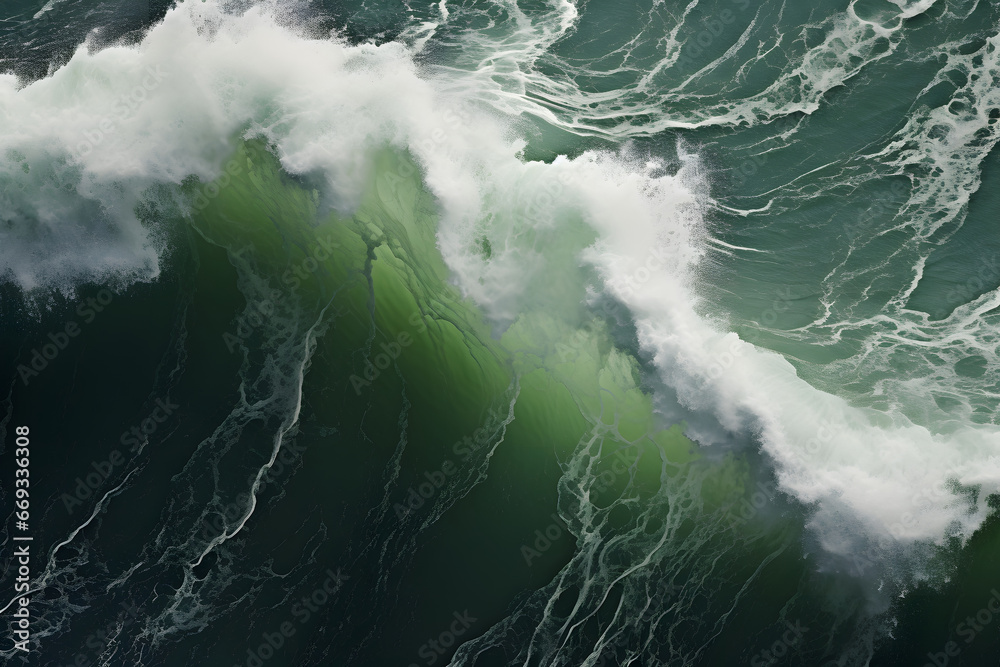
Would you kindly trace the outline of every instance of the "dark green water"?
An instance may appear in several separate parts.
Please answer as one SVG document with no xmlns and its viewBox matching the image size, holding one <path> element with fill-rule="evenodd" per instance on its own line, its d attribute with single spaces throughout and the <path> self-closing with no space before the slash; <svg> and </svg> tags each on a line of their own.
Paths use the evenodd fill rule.
<svg viewBox="0 0 1000 667">
<path fill-rule="evenodd" d="M 9 379 L 0 423 L 4 620 L 15 624 L 18 537 L 31 536 L 28 652 L 5 629 L 0 651 L 11 665 L 499 665 L 994 665 L 1000 645 L 997 400 L 1000 393 L 995 126 L 1000 114 L 997 5 L 983 2 L 707 2 L 645 4 L 444 2 L 421 7 L 373 3 L 112 3 L 60 1 L 4 5 L 0 40 L 0 244 L 0 367 Z M 30 429 L 30 517 L 27 530 L 16 524 L 17 436 Z"/>
</svg>

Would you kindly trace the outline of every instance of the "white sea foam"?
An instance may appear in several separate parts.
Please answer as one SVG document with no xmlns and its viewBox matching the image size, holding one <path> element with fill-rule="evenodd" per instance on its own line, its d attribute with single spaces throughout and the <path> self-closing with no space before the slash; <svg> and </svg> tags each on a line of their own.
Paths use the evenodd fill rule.
<svg viewBox="0 0 1000 667">
<path fill-rule="evenodd" d="M 614 294 L 633 309 L 642 347 L 650 354 L 666 380 L 687 406 L 713 412 L 725 427 L 736 432 L 757 433 L 764 452 L 774 460 L 782 487 L 806 504 L 815 504 L 814 522 L 827 549 L 849 553 L 859 535 L 877 536 L 887 546 L 920 540 L 940 542 L 946 535 L 970 536 L 987 514 L 984 494 L 1000 490 L 1000 430 L 992 426 L 959 426 L 938 435 L 893 411 L 883 412 L 852 407 L 841 398 L 819 391 L 798 377 L 793 366 L 780 355 L 754 347 L 704 321 L 696 312 L 694 299 L 682 273 L 665 266 L 649 270 L 647 280 L 624 282 L 624 276 L 634 275 L 654 247 L 673 254 L 661 230 L 686 225 L 657 197 L 648 198 L 649 186 L 633 191 L 627 217 L 613 215 L 608 190 L 592 182 L 579 193 L 603 237 L 588 257 L 602 269 Z M 970 498 L 948 484 L 953 480 L 965 486 L 981 486 L 981 493 Z M 720 359 L 727 359 L 725 371 L 713 371 Z"/>
<path fill-rule="evenodd" d="M 366 183 L 372 146 L 440 146 L 441 127 L 448 128 L 430 85 L 418 76 L 408 48 L 400 44 L 349 46 L 336 39 L 312 40 L 281 26 L 272 9 L 258 5 L 239 16 L 226 14 L 218 2 L 179 3 L 137 46 L 117 46 L 94 52 L 82 45 L 70 61 L 51 76 L 24 86 L 12 75 L 0 75 L 0 242 L 0 272 L 27 289 L 43 286 L 67 286 L 83 280 L 146 279 L 157 276 L 162 248 L 156 233 L 140 224 L 134 209 L 153 185 L 176 184 L 193 174 L 205 181 L 219 175 L 239 133 L 264 137 L 275 145 L 287 170 L 297 173 L 323 171 L 340 206 L 349 210 Z M 439 159 L 432 149 L 422 157 L 437 166 L 431 178 L 462 180 L 462 167 Z"/>
<path fill-rule="evenodd" d="M 461 34 L 462 48 L 445 70 L 463 69 L 479 97 L 509 114 L 528 114 L 575 133 L 623 138 L 654 135 L 672 128 L 754 125 L 798 113 L 810 114 L 818 110 L 829 93 L 896 51 L 904 39 L 903 21 L 929 11 L 938 0 L 895 1 L 898 10 L 884 11 L 877 17 L 862 17 L 857 10 L 858 0 L 854 0 L 843 10 L 801 28 L 822 38 L 806 47 L 802 35 L 773 30 L 782 13 L 762 14 L 769 6 L 751 10 L 751 2 L 724 3 L 700 21 L 692 18 L 692 11 L 699 8 L 696 0 L 677 13 L 666 3 L 654 3 L 643 23 L 610 29 L 604 36 L 613 43 L 597 63 L 561 56 L 552 46 L 572 32 L 581 15 L 567 2 L 556 3 L 550 11 L 527 14 L 516 5 L 508 6 L 517 29 L 495 33 L 469 30 Z M 733 76 L 719 76 L 720 67 Z"/>
<path fill-rule="evenodd" d="M 600 238 L 580 255 L 603 275 L 606 289 L 631 309 L 638 329 L 640 345 L 688 408 L 713 414 L 728 431 L 757 436 L 764 452 L 774 461 L 782 488 L 814 509 L 812 522 L 826 548 L 849 555 L 861 539 L 873 539 L 889 550 L 918 541 L 941 543 L 949 535 L 969 537 L 987 515 L 986 494 L 1000 490 L 1000 431 L 992 426 L 954 425 L 944 434 L 910 422 L 900 412 L 854 408 L 842 398 L 817 390 L 798 377 L 795 368 L 779 354 L 757 348 L 699 315 L 691 278 L 705 247 L 703 215 L 706 202 L 700 188 L 698 160 L 689 154 L 677 175 L 660 175 L 632 163 L 627 156 L 588 153 L 574 160 L 561 160 L 548 166 L 550 180 L 567 184 L 560 201 L 550 203 L 552 216 L 569 224 L 575 211 L 599 232 Z M 456 250 L 445 254 L 478 301 L 504 315 L 510 307 L 508 300 L 495 301 L 478 285 L 491 269 L 476 273 L 477 264 Z M 534 269 L 517 277 L 513 265 L 506 270 L 508 291 L 515 284 L 525 284 L 521 305 L 537 298 L 563 269 Z M 494 240 L 494 247 L 505 245 L 514 264 L 521 260 L 520 230 L 509 230 L 505 238 Z M 482 186 L 495 189 L 489 201 L 509 186 L 495 183 Z M 966 494 L 952 483 L 979 488 L 979 494 Z M 539 191 L 545 192 L 544 178 L 535 178 Z M 532 185 L 518 180 L 521 190 Z"/>
</svg>

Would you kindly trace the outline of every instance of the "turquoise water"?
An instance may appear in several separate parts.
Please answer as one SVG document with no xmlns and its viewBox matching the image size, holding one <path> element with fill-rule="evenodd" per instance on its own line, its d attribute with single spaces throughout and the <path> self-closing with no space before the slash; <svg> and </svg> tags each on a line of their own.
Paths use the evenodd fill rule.
<svg viewBox="0 0 1000 667">
<path fill-rule="evenodd" d="M 58 0 L 5 5 L 0 30 L 0 358 L 9 388 L 1 414 L 5 555 L 15 553 L 15 428 L 31 428 L 31 651 L 0 645 L 10 664 L 195 665 L 989 665 L 999 650 L 997 552 L 1000 243 L 992 235 L 1000 95 L 996 4 L 970 1 L 605 3 L 444 1 L 419 7 L 386 3 L 126 3 Z M 12 618 L 16 567 L 1 570 L 3 616 Z"/>
</svg>

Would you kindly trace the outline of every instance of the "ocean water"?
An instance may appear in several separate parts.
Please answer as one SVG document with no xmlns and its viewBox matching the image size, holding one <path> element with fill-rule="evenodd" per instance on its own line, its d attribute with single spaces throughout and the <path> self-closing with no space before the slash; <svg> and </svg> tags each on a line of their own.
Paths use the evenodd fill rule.
<svg viewBox="0 0 1000 667">
<path fill-rule="evenodd" d="M 1000 209 L 997 123 L 1000 119 L 1000 4 L 976 0 L 694 1 L 442 0 L 436 3 L 15 0 L 0 7 L 0 362 L 7 389 L 0 414 L 1 656 L 10 665 L 398 666 L 994 665 L 1000 649 L 1000 531 L 995 514 L 1000 485 L 1000 237 L 990 229 Z M 17 481 L 30 468 L 30 516 L 22 525 Z M 31 536 L 27 593 L 17 587 L 23 538 Z M 19 609 L 27 608 L 28 638 L 18 643 Z"/>
</svg>

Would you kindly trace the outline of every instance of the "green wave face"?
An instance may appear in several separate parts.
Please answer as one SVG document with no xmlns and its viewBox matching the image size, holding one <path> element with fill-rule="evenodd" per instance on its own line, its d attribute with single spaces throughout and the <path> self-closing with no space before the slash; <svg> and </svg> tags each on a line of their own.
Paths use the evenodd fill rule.
<svg viewBox="0 0 1000 667">
<path fill-rule="evenodd" d="M 698 637 L 713 630 L 703 605 L 725 612 L 725 598 L 748 586 L 770 586 L 764 567 L 789 548 L 774 541 L 791 527 L 778 530 L 759 511 L 763 486 L 753 485 L 746 461 L 732 455 L 706 461 L 683 434 L 684 424 L 665 424 L 641 386 L 642 364 L 613 338 L 614 319 L 606 312 L 527 310 L 500 333 L 454 286 L 435 243 L 437 205 L 421 182 L 421 171 L 407 155 L 385 149 L 374 159 L 364 195 L 354 212 L 322 211 L 317 191 L 284 173 L 264 144 L 246 141 L 233 156 L 228 174 L 211 184 L 189 183 L 193 206 L 190 226 L 204 243 L 224 249 L 244 303 L 221 342 L 244 359 L 239 372 L 249 406 L 245 420 L 265 418 L 287 426 L 296 412 L 302 426 L 293 428 L 298 442 L 309 441 L 310 455 L 331 464 L 335 479 L 309 492 L 323 504 L 345 503 L 353 531 L 346 547 L 352 571 L 364 571 L 379 592 L 404 599 L 434 589 L 433 607 L 457 605 L 456 596 L 435 589 L 424 579 L 458 575 L 493 603 L 479 611 L 493 626 L 457 653 L 455 665 L 508 645 L 513 632 L 526 654 L 575 655 L 594 661 L 620 660 L 641 645 L 650 660 L 693 646 L 674 634 L 689 625 Z M 364 622 L 405 612 L 385 607 L 384 599 L 357 594 L 348 604 L 359 633 Z M 580 635 L 561 648 L 552 642 L 567 623 L 600 623 L 614 631 L 598 643 Z M 540 586 L 511 612 L 502 601 L 522 589 L 527 578 Z M 719 649 L 724 657 L 743 649 L 735 637 L 758 621 L 748 618 L 733 626 L 733 644 Z M 470 543 L 468 530 L 497 550 Z M 649 628 L 636 627 L 635 618 L 656 619 Z M 426 549 L 434 553 L 434 563 L 423 562 Z M 386 661 L 393 648 L 378 647 Z M 439 541 L 454 546 L 441 554 Z"/>
</svg>

